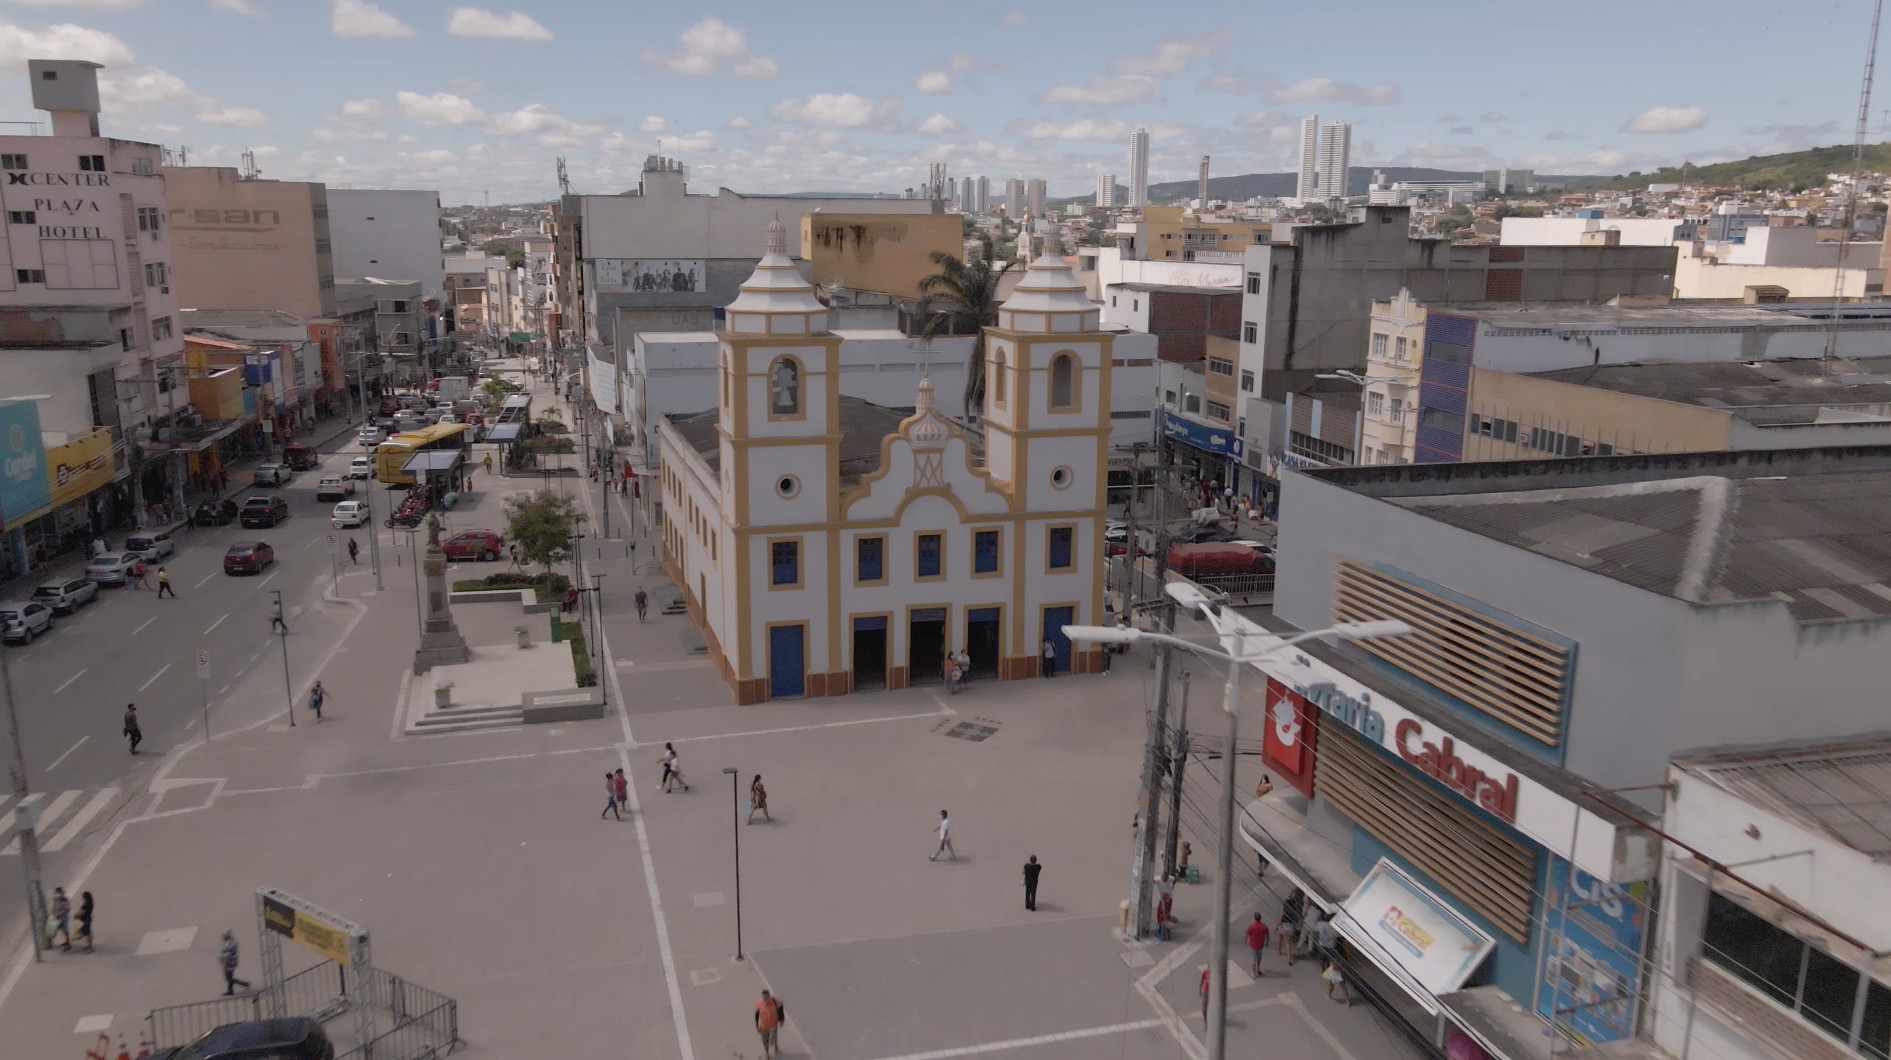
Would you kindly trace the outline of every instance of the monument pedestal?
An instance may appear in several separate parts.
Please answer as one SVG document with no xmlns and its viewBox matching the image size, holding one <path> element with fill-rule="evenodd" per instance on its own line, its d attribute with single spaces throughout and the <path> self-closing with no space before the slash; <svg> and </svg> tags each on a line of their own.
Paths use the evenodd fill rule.
<svg viewBox="0 0 1891 1060">
<path fill-rule="evenodd" d="M 441 523 L 437 511 L 429 518 L 429 541 L 423 562 L 425 585 L 423 596 L 425 611 L 419 648 L 414 656 L 413 673 L 424 674 L 436 665 L 464 663 L 471 657 L 468 645 L 453 620 L 448 602 L 446 579 L 447 560 L 440 542 Z"/>
</svg>

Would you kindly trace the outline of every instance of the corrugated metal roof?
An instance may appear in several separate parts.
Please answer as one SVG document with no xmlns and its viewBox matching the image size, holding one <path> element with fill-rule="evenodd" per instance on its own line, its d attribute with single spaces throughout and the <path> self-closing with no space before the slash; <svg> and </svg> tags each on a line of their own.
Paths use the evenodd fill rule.
<svg viewBox="0 0 1891 1060">
<path fill-rule="evenodd" d="M 1681 764 L 1687 770 L 1748 801 L 1825 833 L 1856 850 L 1880 860 L 1891 858 L 1891 743 L 1877 737 L 1853 747 L 1747 754 Z"/>
</svg>

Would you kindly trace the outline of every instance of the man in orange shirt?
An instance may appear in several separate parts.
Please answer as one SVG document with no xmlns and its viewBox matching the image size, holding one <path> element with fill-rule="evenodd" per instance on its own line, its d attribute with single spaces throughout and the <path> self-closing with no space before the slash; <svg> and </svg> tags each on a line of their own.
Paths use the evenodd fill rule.
<svg viewBox="0 0 1891 1060">
<path fill-rule="evenodd" d="M 785 1019 L 785 1005 L 765 988 L 756 1004 L 754 1017 L 755 1025 L 761 1039 L 764 1059 L 778 1055 L 778 1045 L 777 1038 L 780 1025 Z"/>
</svg>

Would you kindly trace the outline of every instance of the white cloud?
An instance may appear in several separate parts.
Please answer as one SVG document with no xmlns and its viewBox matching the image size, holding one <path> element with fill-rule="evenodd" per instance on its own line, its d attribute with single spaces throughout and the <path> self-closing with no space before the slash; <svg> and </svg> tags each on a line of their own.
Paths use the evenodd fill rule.
<svg viewBox="0 0 1891 1060">
<path fill-rule="evenodd" d="M 551 110 L 543 104 L 530 104 L 516 111 L 492 116 L 486 127 L 491 134 L 503 136 L 534 135 L 541 146 L 572 146 L 604 133 L 606 126 L 576 122 Z"/>
<path fill-rule="evenodd" d="M 681 33 L 677 50 L 673 52 L 646 51 L 643 56 L 644 61 L 672 73 L 687 76 L 705 76 L 728 69 L 737 76 L 757 80 L 771 78 L 779 72 L 779 65 L 774 60 L 750 55 L 746 36 L 741 30 L 719 19 L 711 17 L 700 20 Z"/>
<path fill-rule="evenodd" d="M 1019 11 L 1010 11 L 1000 16 L 1000 23 L 1006 27 L 1015 28 L 1029 27 L 1032 23 L 1029 17 Z"/>
<path fill-rule="evenodd" d="M 639 125 L 640 132 L 648 133 L 659 133 L 665 131 L 668 122 L 663 117 L 651 115 L 644 118 Z"/>
<path fill-rule="evenodd" d="M 951 80 L 949 74 L 940 70 L 929 70 L 921 73 L 915 82 L 915 88 L 920 92 L 930 94 L 944 94 L 951 91 Z"/>
<path fill-rule="evenodd" d="M 727 126 L 732 129 L 748 129 L 753 127 L 753 123 L 751 119 L 742 116 L 738 116 L 728 121 Z"/>
<path fill-rule="evenodd" d="M 262 112 L 253 108 L 234 105 L 223 106 L 199 111 L 196 115 L 197 121 L 211 125 L 237 127 L 255 127 L 267 124 L 267 119 Z"/>
<path fill-rule="evenodd" d="M 341 113 L 348 118 L 374 119 L 380 117 L 384 113 L 385 109 L 379 101 L 371 99 L 345 101 L 342 105 Z"/>
<path fill-rule="evenodd" d="M 471 101 L 463 97 L 444 92 L 427 95 L 408 91 L 401 91 L 396 93 L 396 102 L 402 114 L 409 120 L 420 124 L 453 126 L 477 124 L 485 121 L 488 117 L 483 110 Z"/>
<path fill-rule="evenodd" d="M 215 10 L 254 17 L 261 17 L 261 13 L 256 10 L 247 0 L 210 0 L 210 6 Z"/>
<path fill-rule="evenodd" d="M 1637 114 L 1622 126 L 1623 131 L 1644 134 L 1676 134 L 1700 129 L 1707 123 L 1708 113 L 1702 106 L 1673 107 L 1669 106 L 1656 106 Z"/>
<path fill-rule="evenodd" d="M 793 124 L 855 128 L 870 125 L 889 116 L 901 106 L 900 101 L 892 98 L 876 100 L 850 93 L 820 93 L 804 98 L 783 100 L 772 107 L 769 112 L 776 120 Z"/>
<path fill-rule="evenodd" d="M 1274 102 L 1293 103 L 1324 101 L 1352 102 L 1371 106 L 1397 104 L 1401 94 L 1399 86 L 1388 84 L 1364 86 L 1336 81 L 1330 78 L 1319 77 L 1307 79 L 1278 88 L 1268 93 L 1268 98 Z"/>
<path fill-rule="evenodd" d="M 922 134 L 928 136 L 942 136 L 959 130 L 961 126 L 958 122 L 941 113 L 935 113 L 918 125 L 918 131 Z"/>
<path fill-rule="evenodd" d="M 1098 75 L 1087 85 L 1057 85 L 1039 98 L 1039 102 L 1057 104 L 1117 105 L 1148 99 L 1161 99 L 1162 93 L 1160 85 L 1150 77 L 1139 75 Z"/>
<path fill-rule="evenodd" d="M 417 36 L 416 31 L 402 22 L 395 16 L 364 0 L 332 0 L 331 29 L 336 36 L 346 38 L 407 38 Z"/>
<path fill-rule="evenodd" d="M 126 10 L 142 6 L 145 0 L 10 0 L 17 5 L 36 7 L 68 7 L 110 10 Z"/>
<path fill-rule="evenodd" d="M 1246 93 L 1249 87 L 1245 79 L 1237 75 L 1226 73 L 1216 73 L 1203 79 L 1198 87 L 1206 91 L 1237 95 Z"/>
<path fill-rule="evenodd" d="M 1147 55 L 1117 59 L 1111 63 L 1111 69 L 1118 73 L 1149 76 L 1171 76 L 1184 72 L 1197 61 L 1210 55 L 1217 47 L 1217 37 L 1207 34 L 1177 36 L 1164 39 Z"/>
<path fill-rule="evenodd" d="M 541 42 L 553 40 L 553 34 L 544 26 L 528 15 L 517 11 L 504 14 L 477 8 L 455 8 L 450 14 L 446 29 L 450 35 L 468 38 L 513 40 L 527 42 Z"/>
<path fill-rule="evenodd" d="M 29 58 L 47 58 L 88 60 L 110 66 L 125 66 L 134 62 L 134 52 L 122 40 L 106 32 L 67 23 L 55 24 L 36 30 L 0 21 L 0 66 L 23 67 Z"/>
<path fill-rule="evenodd" d="M 100 92 L 109 109 L 135 114 L 160 109 L 189 110 L 199 122 L 212 125 L 251 127 L 267 124 L 266 116 L 255 108 L 233 105 L 192 88 L 179 76 L 157 68 L 133 71 L 107 70 L 100 81 Z"/>
<path fill-rule="evenodd" d="M 1068 122 L 1042 120 L 1014 128 L 1014 132 L 1028 139 L 1037 140 L 1049 139 L 1086 142 L 1099 141 L 1113 142 L 1127 140 L 1133 130 L 1129 124 L 1120 120 L 1101 121 L 1090 117 Z"/>
</svg>

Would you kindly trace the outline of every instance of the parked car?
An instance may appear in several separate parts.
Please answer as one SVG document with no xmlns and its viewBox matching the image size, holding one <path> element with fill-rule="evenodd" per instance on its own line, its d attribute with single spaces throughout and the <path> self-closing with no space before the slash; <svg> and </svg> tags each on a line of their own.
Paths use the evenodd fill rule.
<svg viewBox="0 0 1891 1060">
<path fill-rule="evenodd" d="M 193 524 L 200 527 L 226 525 L 238 518 L 239 508 L 235 501 L 227 499 L 201 502 L 196 508 L 192 518 Z"/>
<path fill-rule="evenodd" d="M 287 501 L 279 496 L 255 496 L 249 498 L 242 507 L 240 518 L 240 525 L 245 528 L 274 527 L 289 516 Z"/>
<path fill-rule="evenodd" d="M 99 585 L 123 585 L 127 583 L 130 571 L 134 563 L 138 562 L 138 557 L 132 553 L 123 551 L 104 552 L 93 559 L 86 567 L 84 573 L 86 578 Z"/>
<path fill-rule="evenodd" d="M 319 455 L 313 447 L 305 444 L 291 444 L 284 447 L 284 462 L 292 469 L 298 471 L 311 470 L 317 467 L 319 463 Z"/>
<path fill-rule="evenodd" d="M 29 601 L 0 603 L 0 641 L 29 643 L 37 636 L 52 629 L 54 611 L 46 604 Z"/>
<path fill-rule="evenodd" d="M 336 1055 L 334 1047 L 319 1022 L 309 1017 L 290 1017 L 228 1024 L 215 1028 L 188 1045 L 165 1053 L 153 1060 L 332 1060 Z"/>
<path fill-rule="evenodd" d="M 335 475 L 323 477 L 318 484 L 315 497 L 319 501 L 339 500 L 353 495 L 357 491 L 354 478 Z"/>
<path fill-rule="evenodd" d="M 497 532 L 486 529 L 473 529 L 455 534 L 443 541 L 441 546 L 447 557 L 454 559 L 473 559 L 496 562 L 504 551 L 504 538 Z"/>
<path fill-rule="evenodd" d="M 134 533 L 126 539 L 124 550 L 140 557 L 148 563 L 154 563 L 173 554 L 175 550 L 175 543 L 168 531 Z"/>
<path fill-rule="evenodd" d="M 98 584 L 84 578 L 67 578 L 42 584 L 33 591 L 32 600 L 46 605 L 59 613 L 71 613 L 84 604 L 96 600 L 98 595 Z"/>
<path fill-rule="evenodd" d="M 351 479 L 365 480 L 371 478 L 374 470 L 374 459 L 366 456 L 361 456 L 353 459 L 350 464 L 348 475 Z"/>
<path fill-rule="evenodd" d="M 368 503 L 361 501 L 343 501 L 335 505 L 331 515 L 332 525 L 338 529 L 359 527 L 367 524 L 370 517 Z"/>
<path fill-rule="evenodd" d="M 387 439 L 386 430 L 377 424 L 364 427 L 358 432 L 357 440 L 360 445 L 369 448 L 373 448 Z"/>
<path fill-rule="evenodd" d="M 260 464 L 254 471 L 254 485 L 258 487 L 278 487 L 285 486 L 293 477 L 293 470 L 284 464 Z"/>
<path fill-rule="evenodd" d="M 251 573 L 260 573 L 274 561 L 273 547 L 263 541 L 242 541 L 232 544 L 226 552 L 223 559 L 223 569 L 226 574 Z"/>
</svg>

